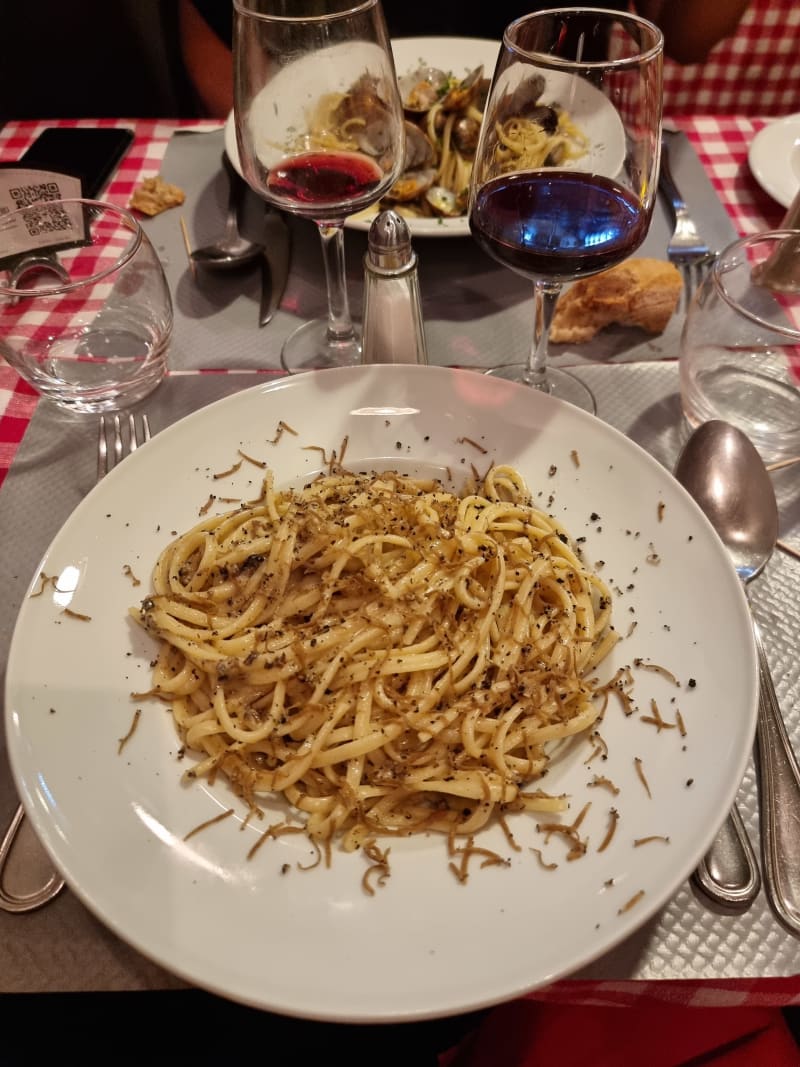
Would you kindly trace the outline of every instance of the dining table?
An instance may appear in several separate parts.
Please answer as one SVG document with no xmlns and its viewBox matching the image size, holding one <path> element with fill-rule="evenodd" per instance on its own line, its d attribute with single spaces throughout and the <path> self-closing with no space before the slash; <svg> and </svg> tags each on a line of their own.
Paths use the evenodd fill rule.
<svg viewBox="0 0 800 1067">
<path fill-rule="evenodd" d="M 166 379 L 137 409 L 146 411 L 155 432 L 209 403 L 280 374 L 280 345 L 294 327 L 325 309 L 323 264 L 315 227 L 305 220 L 291 219 L 292 265 L 280 308 L 268 326 L 258 325 L 258 271 L 215 274 L 194 268 L 186 253 L 220 234 L 228 190 L 222 164 L 224 126 L 216 120 L 119 118 L 8 121 L 0 131 L 0 164 L 14 163 L 47 126 L 121 126 L 133 130 L 134 140 L 101 196 L 124 206 L 143 179 L 159 174 L 185 192 L 183 204 L 141 221 L 162 260 L 176 311 Z M 762 892 L 745 912 L 726 911 L 707 900 L 691 881 L 685 881 L 666 905 L 626 940 L 580 970 L 527 994 L 538 1004 L 600 1006 L 675 1005 L 698 1007 L 781 1008 L 800 1004 L 800 938 L 782 927 Z M 0 578 L 6 605 L 0 620 L 0 662 L 5 666 L 17 612 L 48 544 L 95 481 L 96 418 L 62 413 L 44 400 L 5 363 L 0 361 Z M 132 1006 L 136 994 L 179 998 L 190 990 L 186 982 L 143 956 L 98 920 L 70 888 L 40 910 L 14 915 L 0 911 L 0 993 L 53 999 L 68 994 L 123 995 Z M 429 363 L 482 371 L 499 363 L 523 360 L 532 329 L 530 283 L 497 266 L 468 236 L 414 237 Z M 613 328 L 582 346 L 553 346 L 555 364 L 572 365 L 597 396 L 597 417 L 611 423 L 671 470 L 688 431 L 681 412 L 677 369 L 683 311 L 677 311 L 661 335 L 652 336 L 630 328 Z M 673 173 L 711 246 L 720 249 L 741 235 L 777 227 L 786 212 L 757 182 L 748 165 L 748 146 L 771 117 L 699 114 L 668 117 Z M 795 746 L 800 748 L 800 559 L 791 552 L 800 548 L 800 466 L 774 472 L 784 550 L 775 551 L 750 598 L 766 644 L 781 707 Z M 48 862 L 27 825 L 4 877 L 20 888 L 47 876 Z M 360 317 L 367 234 L 348 226 L 345 251 L 352 311 Z M 738 804 L 753 843 L 759 836 L 757 777 L 752 759 L 739 789 Z M 639 254 L 664 259 L 672 218 L 659 196 L 649 234 Z M 7 825 L 18 801 L 0 730 L 0 825 Z M 249 218 L 258 219 L 259 202 L 253 193 Z"/>
</svg>

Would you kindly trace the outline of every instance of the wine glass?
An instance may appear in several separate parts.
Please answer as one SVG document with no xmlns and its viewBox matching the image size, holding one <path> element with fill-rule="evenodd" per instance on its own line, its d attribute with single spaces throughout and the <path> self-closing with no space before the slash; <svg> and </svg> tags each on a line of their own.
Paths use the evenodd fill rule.
<svg viewBox="0 0 800 1067">
<path fill-rule="evenodd" d="M 643 18 L 606 10 L 579 8 L 542 11 L 522 17 L 506 27 L 487 103 L 470 186 L 470 227 L 475 240 L 491 257 L 534 282 L 534 332 L 528 362 L 495 367 L 488 373 L 535 387 L 593 412 L 597 407 L 588 387 L 571 373 L 548 366 L 548 334 L 556 302 L 564 282 L 599 272 L 622 261 L 638 248 L 648 231 L 657 190 L 662 104 L 662 32 Z"/>
<path fill-rule="evenodd" d="M 404 155 L 403 113 L 389 40 L 380 0 L 267 0 L 234 0 L 234 32 L 235 122 L 237 145 L 245 179 L 266 200 L 284 211 L 315 221 L 320 233 L 324 257 L 328 304 L 328 319 L 307 322 L 286 339 L 281 355 L 282 366 L 290 372 L 360 363 L 360 341 L 350 313 L 346 284 L 343 225 L 347 217 L 376 203 L 399 177 Z"/>
</svg>

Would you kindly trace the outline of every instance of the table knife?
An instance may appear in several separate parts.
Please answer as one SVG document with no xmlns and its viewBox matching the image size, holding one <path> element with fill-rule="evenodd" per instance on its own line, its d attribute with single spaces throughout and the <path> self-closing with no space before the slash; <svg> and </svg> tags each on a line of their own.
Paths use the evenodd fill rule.
<svg viewBox="0 0 800 1067">
<path fill-rule="evenodd" d="M 263 235 L 264 251 L 261 258 L 261 295 L 259 317 L 259 325 L 263 327 L 270 322 L 280 304 L 288 278 L 291 255 L 291 234 L 287 221 L 278 210 L 268 205 L 265 212 Z"/>
</svg>

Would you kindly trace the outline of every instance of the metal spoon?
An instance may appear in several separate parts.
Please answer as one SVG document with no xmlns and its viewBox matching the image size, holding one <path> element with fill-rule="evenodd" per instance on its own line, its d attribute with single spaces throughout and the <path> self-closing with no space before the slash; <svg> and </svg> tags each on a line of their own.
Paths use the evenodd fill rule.
<svg viewBox="0 0 800 1067">
<path fill-rule="evenodd" d="M 695 883 L 710 899 L 727 908 L 746 910 L 757 897 L 762 882 L 754 852 L 737 805 L 735 803 L 694 874 Z M 693 433 L 680 456 L 674 474 L 700 505 L 722 537 L 717 520 L 710 512 L 707 500 L 709 489 L 708 480 L 715 473 L 714 458 L 711 453 L 715 445 L 713 423 L 706 423 Z M 725 486 L 736 486 L 736 481 L 725 481 Z M 771 541 L 767 546 L 768 554 L 771 550 Z M 718 421 L 717 426 L 727 425 Z"/>
<path fill-rule="evenodd" d="M 229 182 L 229 195 L 224 233 L 221 238 L 216 242 L 195 250 L 191 254 L 191 259 L 199 266 L 214 270 L 229 270 L 254 262 L 263 252 L 263 245 L 251 241 L 242 236 L 239 230 L 239 214 L 243 199 L 248 186 L 235 170 L 228 157 L 227 153 L 223 153 L 222 160 Z"/>
<path fill-rule="evenodd" d="M 677 463 L 676 476 L 693 496 L 716 529 L 730 555 L 740 579 L 745 584 L 760 574 L 773 552 L 778 530 L 778 511 L 772 482 L 758 453 L 746 435 L 728 423 L 714 419 L 700 426 L 690 437 Z M 766 894 L 777 918 L 787 930 L 800 937 L 800 770 L 783 722 L 758 625 L 753 616 L 753 630 L 760 675 L 756 754 L 760 799 L 761 852 Z"/>
</svg>

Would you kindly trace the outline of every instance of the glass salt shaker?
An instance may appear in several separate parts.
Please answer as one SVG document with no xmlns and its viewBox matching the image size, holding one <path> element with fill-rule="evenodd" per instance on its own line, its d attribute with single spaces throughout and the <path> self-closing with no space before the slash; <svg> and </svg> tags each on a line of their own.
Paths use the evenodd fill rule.
<svg viewBox="0 0 800 1067">
<path fill-rule="evenodd" d="M 365 278 L 361 360 L 363 364 L 428 364 L 422 316 L 416 254 L 412 248 L 409 228 L 404 219 L 393 210 L 384 210 L 372 221 L 368 236 L 368 250 L 364 258 Z"/>
</svg>

